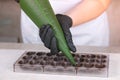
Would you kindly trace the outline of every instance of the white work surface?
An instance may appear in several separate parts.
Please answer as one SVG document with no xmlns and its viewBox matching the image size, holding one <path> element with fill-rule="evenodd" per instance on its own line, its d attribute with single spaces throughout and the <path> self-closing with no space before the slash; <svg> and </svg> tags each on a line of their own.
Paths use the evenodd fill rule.
<svg viewBox="0 0 120 80">
<path fill-rule="evenodd" d="M 23 73 L 15 72 L 13 70 L 13 65 L 18 58 L 24 53 L 24 50 L 10 49 L 0 49 L 0 80 L 120 80 L 120 54 L 118 53 L 110 53 L 110 61 L 109 65 L 110 63 L 109 70 L 109 77 L 107 78 L 94 77 L 78 76 L 61 75 L 57 75 L 43 74 L 27 73 Z"/>
</svg>

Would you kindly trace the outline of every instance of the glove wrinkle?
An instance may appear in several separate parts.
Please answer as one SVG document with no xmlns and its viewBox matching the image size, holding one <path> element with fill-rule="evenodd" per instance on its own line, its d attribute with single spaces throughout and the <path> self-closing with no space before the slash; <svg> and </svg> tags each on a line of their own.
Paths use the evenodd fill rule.
<svg viewBox="0 0 120 80">
<path fill-rule="evenodd" d="M 47 46 L 50 50 L 50 44 L 52 40 L 52 39 L 54 36 L 52 29 L 49 27 L 47 33 L 45 37 L 45 43 L 44 41 L 46 48 Z M 51 36 L 51 37 L 50 38 L 50 36 Z"/>
<path fill-rule="evenodd" d="M 71 38 L 70 39 L 71 35 L 70 34 L 66 36 L 66 40 L 68 44 L 70 50 L 74 52 L 76 52 L 76 49 Z"/>
<path fill-rule="evenodd" d="M 72 20 L 69 16 L 60 14 L 56 14 L 57 20 L 58 18 L 59 23 L 65 27 L 70 28 L 71 27 L 73 23 L 72 24 Z"/>
<path fill-rule="evenodd" d="M 57 42 L 55 37 L 53 37 L 52 40 L 50 47 L 51 45 L 51 54 L 53 54 L 53 55 L 58 53 L 57 45 L 56 42 Z"/>
<path fill-rule="evenodd" d="M 45 25 L 41 28 L 40 29 L 40 36 L 43 42 L 45 42 L 45 37 L 47 33 L 50 26 Z"/>
</svg>

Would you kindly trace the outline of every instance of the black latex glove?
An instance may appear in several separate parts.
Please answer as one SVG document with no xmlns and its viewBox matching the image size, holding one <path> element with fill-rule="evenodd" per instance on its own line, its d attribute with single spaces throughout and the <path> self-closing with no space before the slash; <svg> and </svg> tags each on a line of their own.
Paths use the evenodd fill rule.
<svg viewBox="0 0 120 80">
<path fill-rule="evenodd" d="M 40 28 L 39 33 L 41 39 L 46 47 L 50 49 L 52 54 L 55 54 L 59 52 L 58 45 L 57 46 L 57 41 L 53 32 L 50 25 L 48 24 L 46 25 L 44 25 Z M 58 20 L 58 21 L 60 24 L 62 28 L 63 32 L 65 36 L 65 38 L 67 42 L 69 49 L 74 52 L 76 51 L 76 49 L 74 45 L 72 40 L 72 36 L 70 30 L 69 29 L 72 25 L 72 19 L 69 17 L 65 15 L 59 14 L 56 15 L 56 16 Z"/>
</svg>

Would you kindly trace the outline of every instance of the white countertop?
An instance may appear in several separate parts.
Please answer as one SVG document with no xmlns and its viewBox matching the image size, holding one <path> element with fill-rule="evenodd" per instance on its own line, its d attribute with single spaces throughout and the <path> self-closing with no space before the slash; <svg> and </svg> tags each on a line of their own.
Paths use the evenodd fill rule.
<svg viewBox="0 0 120 80">
<path fill-rule="evenodd" d="M 25 48 L 23 50 L 23 46 L 24 48 L 25 46 L 20 44 L 18 45 L 14 44 L 16 45 L 11 46 L 11 44 L 2 44 L 2 46 L 0 46 L 0 80 L 120 80 L 120 55 L 117 51 L 116 55 L 115 53 L 109 53 L 110 55 L 110 61 L 109 72 L 109 76 L 108 78 L 92 77 L 75 76 L 60 75 L 56 75 L 42 74 L 29 73 L 25 73 L 13 72 L 13 65 L 18 58 L 23 54 L 23 52 L 27 50 L 31 50 L 33 48 L 34 48 L 33 50 L 36 50 L 35 45 L 34 47 L 32 46 L 30 47 L 29 45 L 30 49 Z M 105 49 L 100 49 L 106 52 L 109 52 L 109 50 L 108 50 L 104 48 Z M 39 47 L 39 51 L 41 48 L 42 47 Z M 89 49 L 88 47 L 88 49 L 92 51 L 92 49 Z M 7 46 L 6 48 L 5 50 L 5 46 Z M 100 51 L 99 49 L 98 51 Z M 22 47 L 22 50 L 21 48 Z"/>
</svg>

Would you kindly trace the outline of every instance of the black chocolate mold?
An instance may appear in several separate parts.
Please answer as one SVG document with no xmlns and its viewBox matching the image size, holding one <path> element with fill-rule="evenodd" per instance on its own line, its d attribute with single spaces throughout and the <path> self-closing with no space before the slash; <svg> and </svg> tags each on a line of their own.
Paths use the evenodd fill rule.
<svg viewBox="0 0 120 80">
<path fill-rule="evenodd" d="M 72 53 L 72 55 L 74 58 L 76 62 L 76 65 L 74 66 L 70 63 L 68 59 L 61 53 L 55 54 L 56 55 L 51 55 L 51 53 L 43 52 L 28 52 L 26 53 L 20 57 L 20 60 L 19 58 L 16 64 L 19 64 L 19 68 L 20 66 L 22 70 L 23 68 L 25 69 L 30 67 L 29 66 L 33 66 L 29 69 L 33 69 L 31 68 L 33 67 L 34 70 L 35 68 L 38 69 L 45 71 L 46 71 L 46 67 L 47 69 L 49 68 L 53 69 L 56 68 L 56 70 L 62 70 L 60 71 L 68 70 L 72 70 L 78 73 L 79 73 L 79 69 L 83 71 L 87 72 L 88 69 L 90 72 L 90 69 L 98 71 L 102 69 L 106 69 L 108 66 L 108 57 L 107 55 L 99 54 L 87 54 L 81 53 L 83 54 Z"/>
</svg>

